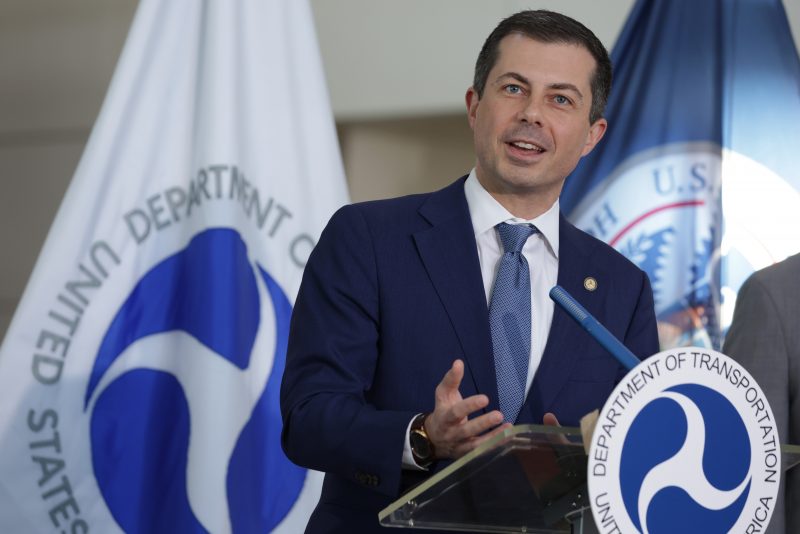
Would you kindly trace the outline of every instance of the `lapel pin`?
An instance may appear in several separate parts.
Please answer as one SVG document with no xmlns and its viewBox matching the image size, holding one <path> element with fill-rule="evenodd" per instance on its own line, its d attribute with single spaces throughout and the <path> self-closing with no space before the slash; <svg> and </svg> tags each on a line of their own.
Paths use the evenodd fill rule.
<svg viewBox="0 0 800 534">
<path fill-rule="evenodd" d="M 597 286 L 597 282 L 595 278 L 591 277 L 586 277 L 584 280 L 584 288 L 589 291 L 593 291 L 596 290 Z"/>
</svg>

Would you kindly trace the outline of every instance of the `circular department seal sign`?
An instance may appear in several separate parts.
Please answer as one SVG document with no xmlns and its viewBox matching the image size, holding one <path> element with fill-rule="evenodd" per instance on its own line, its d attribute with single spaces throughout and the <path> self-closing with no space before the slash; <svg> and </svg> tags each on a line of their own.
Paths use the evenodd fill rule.
<svg viewBox="0 0 800 534">
<path fill-rule="evenodd" d="M 763 392 L 748 372 L 732 359 L 716 351 L 695 347 L 664 351 L 646 360 L 629 372 L 612 393 L 601 412 L 591 442 L 587 478 L 594 518 L 600 533 L 692 533 L 763 532 L 773 512 L 781 475 L 780 443 L 772 412 Z"/>
</svg>

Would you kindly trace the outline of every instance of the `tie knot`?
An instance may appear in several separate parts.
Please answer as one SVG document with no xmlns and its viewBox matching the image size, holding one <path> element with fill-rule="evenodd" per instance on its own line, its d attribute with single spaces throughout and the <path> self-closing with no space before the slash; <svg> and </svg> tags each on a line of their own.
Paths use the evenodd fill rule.
<svg viewBox="0 0 800 534">
<path fill-rule="evenodd" d="M 505 252 L 508 253 L 519 253 L 529 237 L 538 231 L 534 226 L 527 224 L 513 224 L 501 223 L 496 226 Z"/>
</svg>

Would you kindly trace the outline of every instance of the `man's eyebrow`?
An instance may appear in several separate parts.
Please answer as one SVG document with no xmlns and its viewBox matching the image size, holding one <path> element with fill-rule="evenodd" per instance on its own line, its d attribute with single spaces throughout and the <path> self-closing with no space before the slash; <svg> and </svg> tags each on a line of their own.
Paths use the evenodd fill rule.
<svg viewBox="0 0 800 534">
<path fill-rule="evenodd" d="M 510 71 L 500 75 L 496 78 L 495 83 L 498 83 L 502 81 L 506 78 L 512 78 L 526 85 L 531 86 L 530 81 L 526 77 L 516 72 Z"/>
<path fill-rule="evenodd" d="M 583 95 L 579 89 L 574 84 L 568 83 L 553 83 L 548 85 L 548 88 L 557 90 L 566 91 L 572 91 L 577 95 L 580 100 L 583 100 Z"/>
</svg>

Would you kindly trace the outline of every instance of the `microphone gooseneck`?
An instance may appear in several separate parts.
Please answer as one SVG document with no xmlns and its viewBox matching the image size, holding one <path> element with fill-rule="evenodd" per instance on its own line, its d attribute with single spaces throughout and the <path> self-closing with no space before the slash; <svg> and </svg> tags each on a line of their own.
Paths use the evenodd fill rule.
<svg viewBox="0 0 800 534">
<path fill-rule="evenodd" d="M 633 368 L 640 363 L 639 359 L 566 291 L 560 286 L 556 285 L 549 292 L 550 298 L 564 310 L 602 346 L 624 366 L 629 370 Z"/>
</svg>

